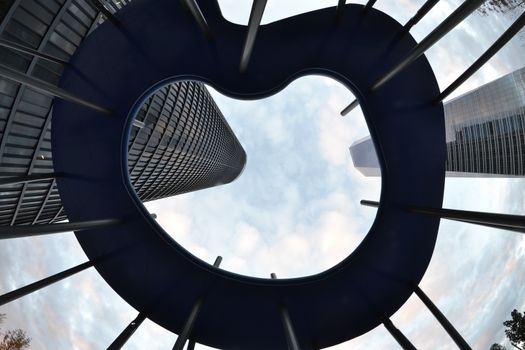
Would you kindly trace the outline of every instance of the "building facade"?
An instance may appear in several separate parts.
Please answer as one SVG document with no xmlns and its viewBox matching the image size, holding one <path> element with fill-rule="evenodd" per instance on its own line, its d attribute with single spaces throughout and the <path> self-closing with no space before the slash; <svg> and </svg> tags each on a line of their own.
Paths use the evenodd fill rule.
<svg viewBox="0 0 525 350">
<path fill-rule="evenodd" d="M 150 97 L 139 111 L 130 136 L 128 162 L 131 180 L 140 198 L 147 201 L 230 182 L 240 174 L 246 161 L 245 152 L 203 84 L 195 82 L 183 82 L 164 87 Z M 84 38 L 106 19 L 91 0 L 15 0 L 0 3 L 0 65 L 55 85 L 59 82 L 63 69 L 62 65 L 6 47 L 2 44 L 13 42 L 68 61 Z M 51 129 L 53 98 L 30 87 L 4 78 L 0 75 L 0 179 L 15 179 L 23 176 L 54 173 L 51 144 Z M 13 225 L 42 224 L 67 219 L 54 179 L 44 179 L 37 181 L 0 185 L 0 226 Z M 113 13 L 130 2 L 123 0 L 105 1 L 105 8 Z"/>
<path fill-rule="evenodd" d="M 525 176 L 525 67 L 524 67 L 458 97 L 444 104 L 446 133 L 447 156 L 446 163 L 447 176 L 502 177 Z M 370 136 L 357 141 L 350 147 L 350 151 L 354 165 L 358 170 L 366 176 L 380 176 L 379 162 Z"/>
</svg>

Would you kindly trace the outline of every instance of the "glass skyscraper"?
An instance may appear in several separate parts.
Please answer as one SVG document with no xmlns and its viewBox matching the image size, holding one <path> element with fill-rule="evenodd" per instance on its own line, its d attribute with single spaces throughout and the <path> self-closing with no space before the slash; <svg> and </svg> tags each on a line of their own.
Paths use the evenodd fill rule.
<svg viewBox="0 0 525 350">
<path fill-rule="evenodd" d="M 446 165 L 447 176 L 500 177 L 525 176 L 525 67 L 453 99 L 444 104 L 446 133 L 447 154 Z M 358 170 L 366 176 L 380 176 L 379 165 L 372 140 L 368 137 L 351 144 L 350 151 L 354 165 Z"/>
<path fill-rule="evenodd" d="M 131 181 L 143 202 L 230 182 L 240 174 L 246 161 L 245 152 L 204 85 L 197 82 L 180 82 L 162 88 L 149 98 L 138 112 L 130 137 L 128 152 L 128 162 Z M 5 44 L 16 43 L 68 61 L 82 42 L 105 19 L 91 0 L 19 0 L 0 3 L 0 60 L 2 65 L 54 85 L 58 84 L 64 65 L 30 55 L 8 48 Z M 0 181 L 15 179 L 19 177 L 53 173 L 53 156 L 51 146 L 51 131 L 53 111 L 53 98 L 30 87 L 0 77 Z M 0 226 L 50 223 L 67 219 L 54 178 L 30 182 L 22 182 L 0 185 Z M 116 12 L 131 1 L 113 0 L 104 2 L 106 8 L 111 12 Z"/>
</svg>

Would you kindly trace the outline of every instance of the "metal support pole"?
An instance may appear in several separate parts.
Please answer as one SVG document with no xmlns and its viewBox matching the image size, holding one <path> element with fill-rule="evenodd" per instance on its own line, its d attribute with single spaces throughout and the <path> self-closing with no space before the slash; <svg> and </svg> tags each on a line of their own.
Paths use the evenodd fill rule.
<svg viewBox="0 0 525 350">
<path fill-rule="evenodd" d="M 249 18 L 248 29 L 242 53 L 241 61 L 240 66 L 240 72 L 243 73 L 246 71 L 253 49 L 258 29 L 260 25 L 267 1 L 268 0 L 253 0 L 250 16 Z"/>
<path fill-rule="evenodd" d="M 359 101 L 356 99 L 352 102 L 340 112 L 341 116 L 345 116 L 346 115 L 359 105 Z"/>
<path fill-rule="evenodd" d="M 417 12 L 404 26 L 403 31 L 406 32 L 410 31 L 411 28 L 415 25 L 439 2 L 439 0 L 427 0 Z"/>
<path fill-rule="evenodd" d="M 174 345 L 173 350 L 183 350 L 186 342 L 188 340 L 203 303 L 203 299 L 201 297 L 194 305 L 186 322 Z M 218 256 L 215 261 L 213 265 L 215 267 L 219 267 L 222 260 L 222 256 Z M 188 347 L 188 349 L 191 344 L 191 340 Z"/>
<path fill-rule="evenodd" d="M 46 82 L 15 70 L 0 64 L 0 75 L 8 79 L 18 83 L 27 85 L 44 93 L 50 95 L 84 106 L 105 114 L 111 114 L 112 112 L 108 109 L 74 95 L 64 90 Z"/>
<path fill-rule="evenodd" d="M 30 182 L 52 179 L 59 177 L 59 174 L 55 173 L 50 173 L 46 174 L 37 174 L 27 175 L 12 177 L 1 178 L 0 181 L 0 185 L 10 185 L 23 183 Z"/>
<path fill-rule="evenodd" d="M 427 307 L 457 345 L 461 350 L 472 350 L 468 343 L 464 339 L 448 320 L 445 316 L 419 287 L 416 284 L 413 288 L 415 293 L 420 299 Z"/>
<path fill-rule="evenodd" d="M 214 262 L 213 266 L 218 268 L 220 265 L 222 261 L 222 256 L 217 256 L 216 260 Z"/>
<path fill-rule="evenodd" d="M 195 0 L 182 0 L 182 1 L 191 13 L 197 23 L 207 38 L 211 38 L 211 31 L 207 22 L 200 8 Z"/>
<path fill-rule="evenodd" d="M 300 350 L 299 344 L 297 340 L 289 314 L 286 308 L 280 305 L 279 308 L 284 329 L 288 347 L 289 350 Z M 276 273 L 271 273 L 271 279 L 277 279 Z"/>
<path fill-rule="evenodd" d="M 525 216 L 479 212 L 458 210 L 439 208 L 412 207 L 411 205 L 408 210 L 415 213 L 419 213 L 451 220 L 453 220 L 492 227 L 495 225 L 503 229 L 507 229 L 525 233 Z"/>
<path fill-rule="evenodd" d="M 34 56 L 56 63 L 64 65 L 68 65 L 68 62 L 57 57 L 47 54 L 26 46 L 13 42 L 4 39 L 0 39 L 0 46 L 4 47 L 24 53 Z"/>
<path fill-rule="evenodd" d="M 94 265 L 94 261 L 89 261 L 69 269 L 46 278 L 5 294 L 0 297 L 0 306 L 10 302 L 31 293 L 50 285 L 61 280 L 71 276 L 90 267 Z"/>
<path fill-rule="evenodd" d="M 195 348 L 195 342 L 193 340 L 189 340 L 187 348 L 187 350 L 194 350 Z"/>
<path fill-rule="evenodd" d="M 378 208 L 379 206 L 379 202 L 375 201 L 366 200 L 362 200 L 361 199 L 360 204 L 364 206 L 368 206 Z"/>
<path fill-rule="evenodd" d="M 366 4 L 364 8 L 364 12 L 366 12 L 370 10 L 374 5 L 377 0 L 369 0 L 367 4 Z"/>
<path fill-rule="evenodd" d="M 139 313 L 135 319 L 130 323 L 114 341 L 108 348 L 108 350 L 116 350 L 121 349 L 142 323 L 146 318 L 146 317 L 143 313 Z"/>
<path fill-rule="evenodd" d="M 376 90 L 382 86 L 406 68 L 432 46 L 480 6 L 485 0 L 465 0 L 460 6 L 437 27 L 418 44 L 412 49 L 404 59 L 391 69 L 380 79 L 372 86 L 372 90 Z"/>
<path fill-rule="evenodd" d="M 437 97 L 436 102 L 441 102 L 475 73 L 504 46 L 525 26 L 525 13 L 523 13 L 483 54 L 466 70 Z"/>
<path fill-rule="evenodd" d="M 194 324 L 196 320 L 203 302 L 200 298 L 195 304 L 192 309 L 188 318 L 185 324 L 174 345 L 173 350 L 183 350 L 185 344 L 188 339 Z"/>
<path fill-rule="evenodd" d="M 91 2 L 99 12 L 100 12 L 111 22 L 115 25 L 119 26 L 121 24 L 120 23 L 113 13 L 109 11 L 103 3 L 99 0 L 91 0 Z"/>
<path fill-rule="evenodd" d="M 509 230 L 517 232 L 525 233 L 525 216 L 491 213 L 440 208 L 433 208 L 423 207 L 407 206 L 406 209 L 411 212 L 415 213 L 419 213 L 431 216 L 468 223 L 497 228 Z M 366 200 L 362 200 L 361 205 L 376 207 L 380 206 L 378 202 Z"/>
<path fill-rule="evenodd" d="M 338 3 L 336 9 L 336 13 L 338 17 L 340 17 L 342 13 L 344 7 L 346 3 L 346 0 L 338 0 Z"/>
<path fill-rule="evenodd" d="M 101 219 L 99 220 L 95 220 L 76 222 L 58 223 L 52 224 L 13 226 L 0 227 L 0 239 L 6 239 L 17 238 L 41 235 L 59 233 L 74 231 L 80 231 L 92 229 L 95 229 L 118 224 L 123 221 L 119 219 Z"/>
<path fill-rule="evenodd" d="M 387 319 L 382 322 L 385 327 L 398 343 L 404 350 L 417 350 L 413 344 L 404 336 L 400 330 L 396 328 L 392 322 L 391 323 L 390 319 Z"/>
</svg>

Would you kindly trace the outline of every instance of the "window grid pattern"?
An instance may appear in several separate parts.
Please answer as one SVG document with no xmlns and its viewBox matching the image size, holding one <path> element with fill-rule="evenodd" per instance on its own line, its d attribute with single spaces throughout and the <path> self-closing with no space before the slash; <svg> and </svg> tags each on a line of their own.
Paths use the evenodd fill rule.
<svg viewBox="0 0 525 350">
<path fill-rule="evenodd" d="M 139 197 L 144 201 L 152 200 L 231 182 L 240 174 L 246 161 L 246 154 L 204 85 L 197 82 L 184 81 L 176 84 L 172 84 L 161 89 L 146 101 L 135 118 L 146 125 L 142 129 L 133 129 L 129 144 L 128 155 L 128 164 L 131 181 Z"/>
<path fill-rule="evenodd" d="M 447 148 L 447 162 L 446 169 L 451 172 L 517 176 L 525 176 L 525 67 L 452 100 L 445 105 Z"/>
</svg>

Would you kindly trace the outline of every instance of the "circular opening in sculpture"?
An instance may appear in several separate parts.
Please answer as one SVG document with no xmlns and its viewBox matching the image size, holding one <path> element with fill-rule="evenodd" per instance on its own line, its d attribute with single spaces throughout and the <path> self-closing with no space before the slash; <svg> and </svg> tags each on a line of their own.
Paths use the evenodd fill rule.
<svg viewBox="0 0 525 350">
<path fill-rule="evenodd" d="M 310 76 L 296 80 L 279 93 L 263 100 L 245 101 L 232 99 L 199 82 L 182 81 L 162 87 L 148 98 L 136 114 L 128 143 L 128 167 L 131 181 L 138 196 L 168 234 L 194 255 L 211 264 L 218 255 L 223 257 L 221 268 L 235 273 L 268 278 L 273 271 L 281 278 L 305 276 L 325 271 L 350 255 L 366 235 L 375 217 L 375 210 L 359 206 L 360 199 L 378 200 L 380 192 L 380 170 L 366 124 L 359 106 L 343 117 L 339 114 L 355 98 L 347 88 L 331 78 Z"/>
</svg>

